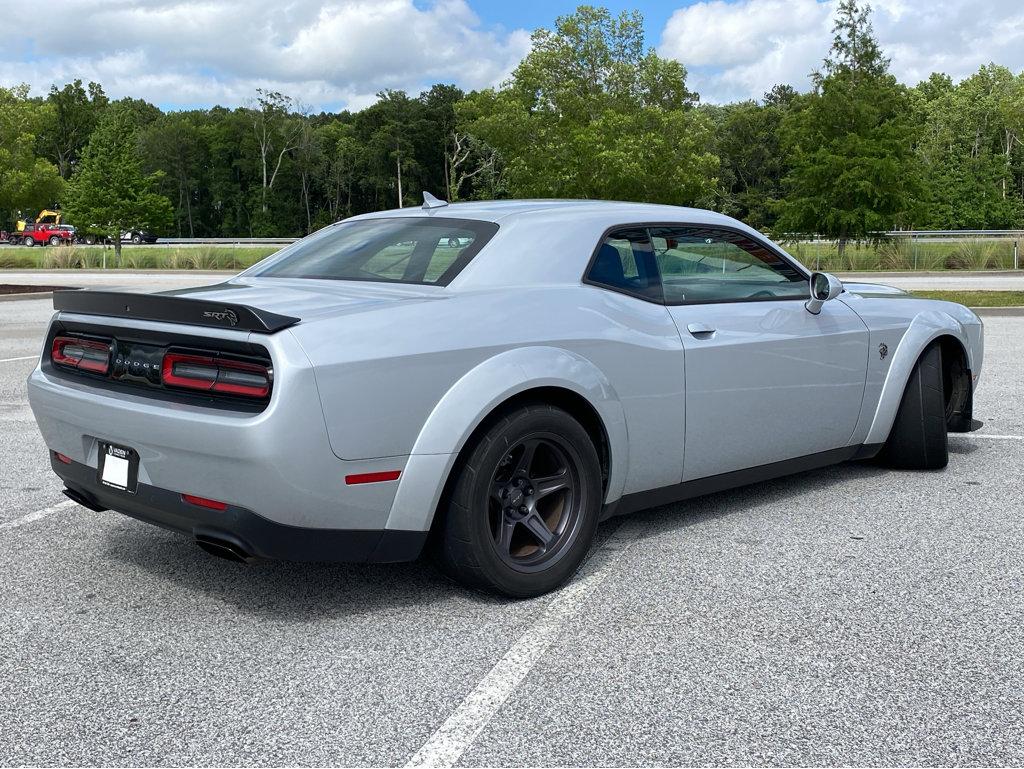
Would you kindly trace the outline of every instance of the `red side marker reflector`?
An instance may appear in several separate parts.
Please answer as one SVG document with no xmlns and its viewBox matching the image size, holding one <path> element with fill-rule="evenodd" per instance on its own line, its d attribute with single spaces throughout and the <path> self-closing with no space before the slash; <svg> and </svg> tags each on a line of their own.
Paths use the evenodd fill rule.
<svg viewBox="0 0 1024 769">
<path fill-rule="evenodd" d="M 63 454 L 58 452 L 54 452 L 55 457 L 63 464 L 71 464 L 72 460 L 67 456 Z"/>
<path fill-rule="evenodd" d="M 351 485 L 382 482 L 394 481 L 399 479 L 401 471 L 396 470 L 392 471 L 386 471 L 347 475 L 345 479 L 346 484 Z"/>
<path fill-rule="evenodd" d="M 221 502 L 205 498 L 187 494 L 181 494 L 181 498 L 186 502 L 195 505 L 215 510 L 221 511 L 225 510 L 227 506 L 226 503 Z"/>
</svg>

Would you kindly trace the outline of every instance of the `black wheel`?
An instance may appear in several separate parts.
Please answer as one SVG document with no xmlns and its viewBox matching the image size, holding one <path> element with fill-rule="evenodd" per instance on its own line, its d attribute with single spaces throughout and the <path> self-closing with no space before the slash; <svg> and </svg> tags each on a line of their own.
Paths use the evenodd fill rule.
<svg viewBox="0 0 1024 769">
<path fill-rule="evenodd" d="M 137 234 L 133 234 L 131 237 L 131 242 L 136 245 L 140 245 L 143 241 L 141 235 Z"/>
<path fill-rule="evenodd" d="M 97 241 L 97 236 L 93 234 L 89 234 L 84 236 L 84 240 L 85 244 L 90 245 L 95 245 Z"/>
<path fill-rule="evenodd" d="M 56 236 L 51 236 L 48 243 L 52 246 L 56 246 L 61 245 L 62 241 L 60 237 Z"/>
<path fill-rule="evenodd" d="M 943 385 L 942 356 L 941 346 L 934 342 L 922 354 L 911 373 L 889 436 L 879 456 L 880 462 L 891 467 L 903 469 L 942 469 L 948 464 L 947 406 Z"/>
<path fill-rule="evenodd" d="M 512 411 L 492 425 L 474 443 L 456 475 L 450 495 L 442 507 L 436 548 L 442 567 L 453 577 L 468 585 L 519 598 L 537 596 L 558 587 L 576 571 L 590 547 L 599 518 L 602 486 L 599 457 L 585 429 L 565 411 L 545 404 L 533 404 Z"/>
<path fill-rule="evenodd" d="M 34 238 L 30 236 L 25 236 L 22 241 L 24 246 L 31 247 L 36 246 L 36 242 Z"/>
</svg>

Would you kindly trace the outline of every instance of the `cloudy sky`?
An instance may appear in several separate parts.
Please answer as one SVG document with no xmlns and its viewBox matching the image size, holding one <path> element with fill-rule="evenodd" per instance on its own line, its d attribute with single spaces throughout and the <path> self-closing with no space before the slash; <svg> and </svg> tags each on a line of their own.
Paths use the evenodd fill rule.
<svg viewBox="0 0 1024 769">
<path fill-rule="evenodd" d="M 361 108 L 382 88 L 402 88 L 414 93 L 435 82 L 453 82 L 469 90 L 500 83 L 529 49 L 529 31 L 573 10 L 577 3 L 560 0 L 131 0 L 58 0 L 44 10 L 27 10 L 23 2 L 0 0 L 0 85 L 28 82 L 37 94 L 75 78 L 100 81 L 110 96 L 139 96 L 166 108 L 242 104 L 261 86 L 291 94 L 315 109 Z M 644 12 L 648 44 L 684 63 L 704 101 L 720 102 L 759 96 L 776 83 L 787 82 L 801 89 L 828 49 L 834 0 L 614 0 L 604 3 L 614 11 L 637 8 Z M 874 0 L 875 28 L 899 78 L 911 84 L 938 70 L 960 79 L 991 60 L 1024 71 L 1024 0 Z M 48 21 L 37 25 L 27 20 L 41 12 Z"/>
</svg>

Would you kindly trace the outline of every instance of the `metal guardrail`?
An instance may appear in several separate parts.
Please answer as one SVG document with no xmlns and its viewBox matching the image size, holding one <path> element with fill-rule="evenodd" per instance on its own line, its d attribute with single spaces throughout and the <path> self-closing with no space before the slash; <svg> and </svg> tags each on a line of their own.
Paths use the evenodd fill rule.
<svg viewBox="0 0 1024 769">
<path fill-rule="evenodd" d="M 286 245 L 295 242 L 300 238 L 247 238 L 243 237 L 235 238 L 165 238 L 161 237 L 158 242 L 171 245 Z"/>
<path fill-rule="evenodd" d="M 1024 238 L 1024 229 L 1016 230 L 900 230 L 884 232 L 887 237 L 933 237 L 946 239 L 990 237 L 1005 238 Z"/>
</svg>

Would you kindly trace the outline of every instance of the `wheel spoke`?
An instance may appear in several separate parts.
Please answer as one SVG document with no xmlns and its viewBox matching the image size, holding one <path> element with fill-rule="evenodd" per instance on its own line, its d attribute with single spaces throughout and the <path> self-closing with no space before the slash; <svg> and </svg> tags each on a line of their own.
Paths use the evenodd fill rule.
<svg viewBox="0 0 1024 769">
<path fill-rule="evenodd" d="M 546 524 L 539 514 L 535 512 L 522 521 L 527 530 L 532 534 L 541 546 L 545 548 L 551 543 L 555 536 L 548 528 Z"/>
<path fill-rule="evenodd" d="M 522 449 L 516 461 L 515 466 L 513 471 L 513 475 L 522 475 L 529 476 L 530 467 L 532 466 L 536 451 L 540 443 L 536 438 L 532 440 L 527 440 L 522 443 Z"/>
<path fill-rule="evenodd" d="M 568 474 L 564 469 L 559 475 L 549 476 L 533 480 L 532 487 L 534 491 L 533 496 L 536 501 L 555 493 L 567 489 L 570 485 Z"/>
<path fill-rule="evenodd" d="M 496 542 L 499 552 L 507 554 L 511 551 L 512 538 L 516 524 L 515 522 L 509 521 L 503 516 L 499 516 L 498 529 L 496 537 Z"/>
</svg>

